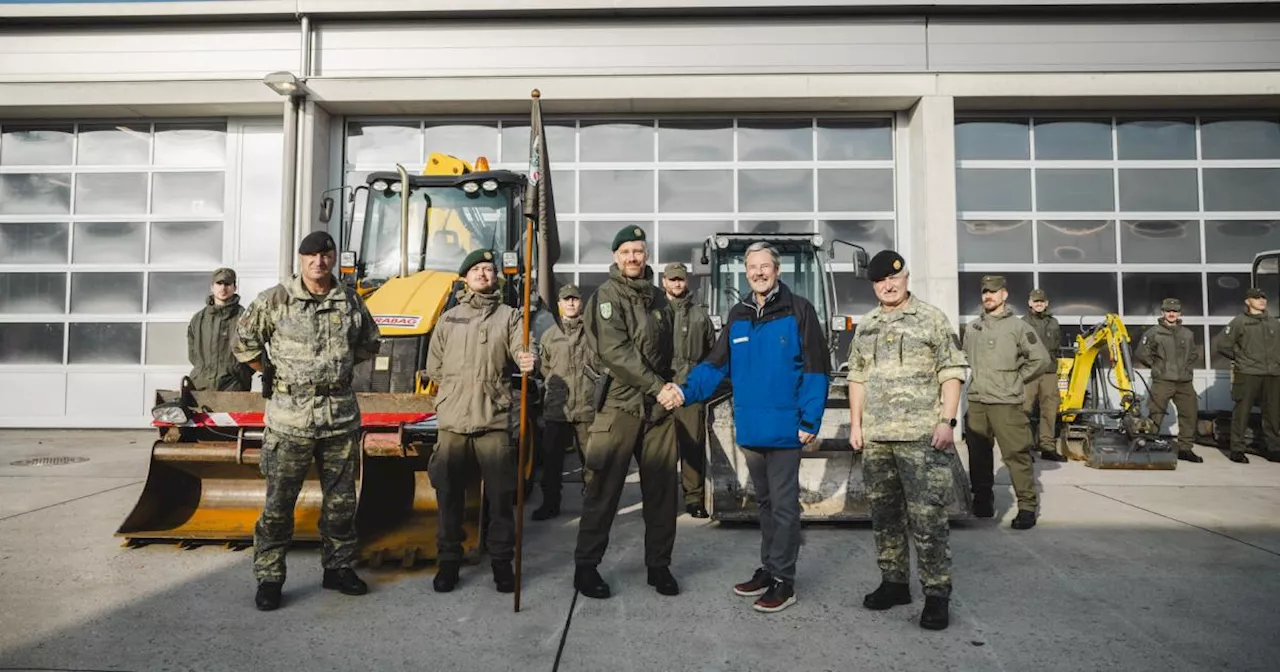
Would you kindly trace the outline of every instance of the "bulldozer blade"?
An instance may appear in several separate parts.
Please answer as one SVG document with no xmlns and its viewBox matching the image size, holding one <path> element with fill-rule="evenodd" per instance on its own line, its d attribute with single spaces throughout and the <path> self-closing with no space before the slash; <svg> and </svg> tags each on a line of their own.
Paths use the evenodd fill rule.
<svg viewBox="0 0 1280 672">
<path fill-rule="evenodd" d="M 842 390 L 832 388 L 815 449 L 803 452 L 799 473 L 801 520 L 805 522 L 850 522 L 871 521 L 870 500 L 862 474 L 862 456 L 849 448 L 849 410 Z M 725 397 L 708 404 L 708 430 L 707 489 L 710 495 L 707 507 L 712 519 L 727 522 L 756 522 L 758 517 L 753 485 L 747 469 L 744 449 L 735 442 L 731 398 Z M 972 518 L 972 498 L 968 477 L 957 455 L 952 452 L 953 495 L 947 509 L 949 518 L 954 520 Z"/>
</svg>

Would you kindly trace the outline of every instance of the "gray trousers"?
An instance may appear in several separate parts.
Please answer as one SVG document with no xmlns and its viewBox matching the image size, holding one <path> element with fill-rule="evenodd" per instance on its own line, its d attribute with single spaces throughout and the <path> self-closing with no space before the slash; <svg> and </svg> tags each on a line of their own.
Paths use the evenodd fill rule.
<svg viewBox="0 0 1280 672">
<path fill-rule="evenodd" d="M 484 491 L 488 506 L 487 550 L 492 561 L 511 561 L 514 556 L 515 526 L 513 509 L 516 496 L 517 452 L 505 430 L 490 431 L 473 434 L 461 434 L 440 430 L 437 444 L 428 464 L 428 474 L 437 495 L 439 523 L 437 535 L 438 561 L 462 562 L 463 558 L 465 499 L 467 485 L 477 468 L 484 483 Z"/>
<path fill-rule="evenodd" d="M 801 530 L 798 476 L 802 452 L 798 449 L 747 449 L 744 454 L 754 488 L 762 534 L 761 553 L 762 566 L 776 579 L 795 584 L 796 566 L 801 540 Z"/>
</svg>

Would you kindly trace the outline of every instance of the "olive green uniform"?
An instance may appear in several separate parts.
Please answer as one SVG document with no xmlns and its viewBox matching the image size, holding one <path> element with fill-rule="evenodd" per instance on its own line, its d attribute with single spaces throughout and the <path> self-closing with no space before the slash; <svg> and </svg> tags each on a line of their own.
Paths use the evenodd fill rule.
<svg viewBox="0 0 1280 672">
<path fill-rule="evenodd" d="M 544 504 L 560 505 L 565 448 L 573 444 L 581 457 L 586 448 L 590 423 L 595 414 L 590 402 L 594 384 L 588 374 L 588 365 L 591 357 L 581 317 L 562 319 L 561 325 L 549 327 L 540 341 L 540 366 L 545 382 L 542 492 Z"/>
<path fill-rule="evenodd" d="M 963 337 L 963 348 L 973 372 L 967 393 L 968 408 L 966 418 L 965 438 L 970 460 L 971 484 L 975 502 L 992 503 L 994 482 L 993 441 L 999 446 L 1004 463 L 1008 468 L 1020 510 L 1035 512 L 1038 504 L 1031 453 L 1032 439 L 1027 416 L 1023 409 L 1026 384 L 1042 375 L 1050 365 L 1048 352 L 1031 326 L 1019 319 L 1007 307 L 998 314 L 985 314 L 969 323 Z"/>
<path fill-rule="evenodd" d="M 1041 343 L 1045 346 L 1050 358 L 1050 369 L 1027 384 L 1024 411 L 1029 415 L 1038 410 L 1038 449 L 1045 452 L 1057 452 L 1056 433 L 1058 413 L 1061 402 L 1056 363 L 1058 349 L 1061 343 L 1061 331 L 1059 323 L 1049 312 L 1039 314 L 1031 313 L 1022 318 L 1035 332 Z"/>
<path fill-rule="evenodd" d="M 456 306 L 442 313 L 429 344 L 426 375 L 439 385 L 437 396 L 438 440 L 427 469 L 439 503 L 438 561 L 459 563 L 463 557 L 465 491 L 477 467 L 485 485 L 484 490 L 488 506 L 487 549 L 492 561 L 510 561 L 514 556 L 515 526 L 513 509 L 515 500 L 517 454 L 509 433 L 512 411 L 511 371 L 509 365 L 522 350 L 522 315 L 502 302 L 498 291 L 483 294 L 465 291 Z"/>
<path fill-rule="evenodd" d="M 1193 383 L 1194 368 L 1202 361 L 1202 353 L 1194 341 L 1194 334 L 1178 320 L 1170 323 L 1161 318 L 1158 325 L 1145 331 L 1134 354 L 1137 364 L 1151 369 L 1152 384 L 1148 404 L 1149 419 L 1158 427 L 1163 423 L 1169 402 L 1172 401 L 1177 415 L 1178 431 L 1177 450 L 1193 450 L 1197 409 L 1197 396 Z"/>
<path fill-rule="evenodd" d="M 679 456 L 681 461 L 682 486 L 685 505 L 702 504 L 705 498 L 706 440 L 705 403 L 697 403 L 680 407 L 674 411 Z M 714 330 L 705 307 L 695 302 L 687 295 L 669 301 L 673 313 L 675 382 L 683 385 L 693 367 L 709 354 L 714 342 Z"/>
<path fill-rule="evenodd" d="M 627 279 L 614 263 L 608 281 L 588 300 L 583 312 L 588 341 L 605 371 L 598 384 L 606 389 L 589 431 L 584 468 L 588 478 L 575 553 L 576 565 L 595 568 L 602 560 L 631 460 L 636 459 L 639 464 L 645 526 L 645 565 L 650 568 L 669 567 L 675 537 L 678 502 L 674 472 L 677 460 L 674 423 L 671 413 L 656 402 L 656 396 L 672 378 L 673 345 L 670 308 L 663 293 L 654 286 L 652 270 L 647 267 L 643 278 Z"/>
<path fill-rule="evenodd" d="M 188 358 L 193 367 L 189 375 L 195 390 L 248 391 L 251 387 L 251 381 L 254 371 L 247 365 L 237 360 L 232 352 L 238 320 L 244 309 L 240 304 L 238 295 L 232 295 L 225 305 L 217 305 L 212 295 L 207 297 L 205 307 L 191 318 L 187 330 Z"/>
<path fill-rule="evenodd" d="M 323 296 L 312 295 L 298 276 L 259 295 L 239 319 L 234 354 L 239 362 L 265 361 L 268 348 L 275 371 L 272 397 L 267 403 L 260 469 L 267 481 L 266 503 L 254 531 L 254 572 L 258 581 L 285 581 L 285 554 L 293 536 L 295 504 L 313 459 L 319 472 L 323 497 L 319 525 L 322 541 L 322 564 L 325 569 L 349 568 L 355 559 L 357 538 L 354 523 L 356 504 L 355 482 L 358 469 L 360 413 L 351 385 L 354 364 L 374 357 L 380 349 L 378 329 L 362 300 L 331 277 L 331 290 Z"/>
<path fill-rule="evenodd" d="M 1225 330 L 1217 346 L 1218 354 L 1232 361 L 1232 398 L 1235 403 L 1232 416 L 1230 447 L 1231 452 L 1244 452 L 1246 448 L 1245 435 L 1248 428 L 1249 417 L 1255 404 L 1261 408 L 1263 434 L 1269 451 L 1280 451 L 1280 321 L 1266 313 L 1251 315 L 1246 312 L 1234 317 Z"/>
</svg>

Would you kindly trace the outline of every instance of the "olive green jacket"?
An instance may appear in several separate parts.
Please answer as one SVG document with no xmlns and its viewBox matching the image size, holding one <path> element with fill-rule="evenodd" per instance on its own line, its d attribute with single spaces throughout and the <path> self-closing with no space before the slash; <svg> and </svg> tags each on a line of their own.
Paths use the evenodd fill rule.
<svg viewBox="0 0 1280 672">
<path fill-rule="evenodd" d="M 1043 343 L 1051 358 L 1056 358 L 1058 350 L 1062 345 L 1061 340 L 1061 330 L 1059 322 L 1047 311 L 1039 316 L 1031 312 L 1021 318 L 1032 327 L 1039 339 Z"/>
<path fill-rule="evenodd" d="M 1159 324 L 1145 331 L 1134 354 L 1136 360 L 1139 365 L 1150 368 L 1153 380 L 1175 382 L 1192 382 L 1195 368 L 1202 363 L 1202 354 L 1199 347 L 1195 344 L 1193 332 L 1181 324 L 1181 319 L 1171 324 L 1161 318 Z"/>
<path fill-rule="evenodd" d="M 540 366 L 545 382 L 544 415 L 546 420 L 561 422 L 590 422 L 595 412 L 591 404 L 594 383 L 587 370 L 592 355 L 589 349 L 581 317 L 564 318 L 559 326 L 550 326 L 540 340 Z"/>
<path fill-rule="evenodd" d="M 439 429 L 460 434 L 469 434 L 508 429 L 511 421 L 512 391 L 510 364 L 523 348 L 522 313 L 502 303 L 500 292 L 481 294 L 468 291 L 461 296 L 458 304 L 443 313 L 434 329 L 428 349 L 426 375 L 438 384 L 436 407 Z"/>
<path fill-rule="evenodd" d="M 233 295 L 225 305 L 217 306 L 211 294 L 206 300 L 206 306 L 191 318 L 187 331 L 188 358 L 193 367 L 189 375 L 196 390 L 245 391 L 250 390 L 253 371 L 249 366 L 238 361 L 232 351 L 238 320 L 244 309 L 239 302 L 239 295 Z"/>
<path fill-rule="evenodd" d="M 1250 375 L 1280 375 L 1280 320 L 1264 312 L 1258 315 L 1241 314 L 1233 318 L 1221 336 L 1216 348 L 1219 355 L 1233 361 L 1233 372 Z"/>
<path fill-rule="evenodd" d="M 701 304 L 695 303 L 690 295 L 668 300 L 672 310 L 674 347 L 673 366 L 675 374 L 675 382 L 681 384 L 685 382 L 690 371 L 710 352 L 715 340 L 714 330 L 707 309 Z"/>
<path fill-rule="evenodd" d="M 663 292 L 653 285 L 653 272 L 647 266 L 643 278 L 627 279 L 615 263 L 610 269 L 609 278 L 588 300 L 584 310 L 584 321 L 589 345 L 607 374 L 607 392 L 601 407 L 620 410 L 641 418 L 655 419 L 668 415 L 664 408 L 656 404 L 656 396 L 674 376 L 672 364 L 674 351 L 671 310 Z"/>
<path fill-rule="evenodd" d="M 963 350 L 973 371 L 966 398 L 971 402 L 990 404 L 1023 404 L 1025 400 L 1025 385 L 1051 369 L 1053 361 L 1034 329 L 1007 308 L 999 314 L 985 314 L 969 323 L 963 337 Z"/>
</svg>

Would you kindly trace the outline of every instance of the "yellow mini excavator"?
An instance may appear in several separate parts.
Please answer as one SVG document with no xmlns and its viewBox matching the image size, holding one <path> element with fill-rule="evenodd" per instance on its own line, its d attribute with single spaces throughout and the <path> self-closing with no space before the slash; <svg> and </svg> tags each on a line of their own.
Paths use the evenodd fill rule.
<svg viewBox="0 0 1280 672">
<path fill-rule="evenodd" d="M 504 302 L 519 306 L 524 228 L 522 209 L 526 178 L 516 172 L 490 170 L 484 157 L 474 164 L 449 156 L 433 153 L 421 175 L 410 175 L 402 166 L 395 172 L 375 172 L 351 192 L 350 203 L 359 192 L 368 192 L 358 242 L 359 252 L 343 251 L 340 263 L 342 280 L 363 297 L 383 336 L 380 354 L 357 367 L 353 384 L 362 413 L 360 470 L 356 521 L 362 559 L 375 566 L 389 560 L 408 566 L 436 556 L 436 499 L 425 469 L 436 440 L 434 384 L 421 378 L 433 325 L 462 287 L 456 272 L 466 254 L 477 249 L 498 250 Z M 183 390 L 158 392 L 153 416 L 162 438 L 153 445 L 149 474 L 140 500 L 116 533 L 129 546 L 174 541 L 186 546 L 215 543 L 242 548 L 252 543 L 254 525 L 265 499 L 265 483 L 258 468 L 265 402 L 258 393 Z M 319 480 L 311 469 L 295 509 L 295 540 L 319 540 L 317 524 L 321 502 Z M 478 475 L 467 494 L 466 549 L 473 555 L 478 547 L 481 509 Z M 341 235 L 341 249 L 356 245 L 345 229 Z M 555 251 L 535 249 L 535 254 L 550 254 L 554 264 Z"/>
<path fill-rule="evenodd" d="M 1084 460 L 1088 466 L 1101 469 L 1142 469 L 1171 470 L 1177 467 L 1177 454 L 1170 439 L 1158 435 L 1158 429 L 1141 411 L 1142 398 L 1134 389 L 1133 358 L 1127 329 L 1118 315 L 1108 314 L 1102 323 L 1089 328 L 1076 338 L 1072 356 L 1058 359 L 1058 383 L 1061 394 L 1059 440 L 1060 453 L 1073 460 Z M 1106 365 L 1098 360 L 1105 353 Z M 1113 393 L 1119 404 L 1112 404 Z"/>
</svg>

